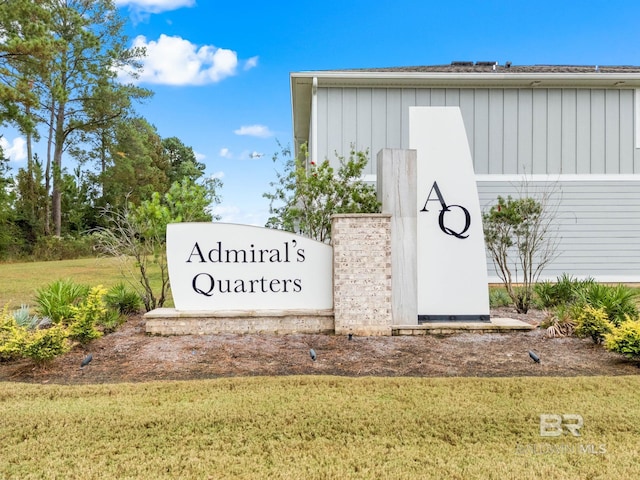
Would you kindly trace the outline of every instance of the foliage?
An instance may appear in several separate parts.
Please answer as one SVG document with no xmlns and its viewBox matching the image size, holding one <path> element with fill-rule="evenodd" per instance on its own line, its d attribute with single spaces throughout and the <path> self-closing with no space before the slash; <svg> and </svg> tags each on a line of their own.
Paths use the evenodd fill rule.
<svg viewBox="0 0 640 480">
<path fill-rule="evenodd" d="M 606 334 L 611 332 L 612 326 L 604 309 L 586 305 L 576 317 L 576 321 L 575 332 L 576 336 L 583 338 L 586 337 L 590 337 L 595 344 L 600 344 L 604 338 Z"/>
<path fill-rule="evenodd" d="M 86 299 L 78 305 L 70 307 L 72 314 L 72 320 L 69 324 L 68 331 L 69 337 L 83 344 L 100 337 L 102 333 L 96 329 L 96 324 L 104 318 L 107 312 L 103 299 L 107 291 L 102 286 L 98 286 L 91 289 Z"/>
<path fill-rule="evenodd" d="M 579 280 L 567 274 L 563 274 L 555 283 L 548 281 L 540 282 L 534 285 L 534 292 L 536 295 L 536 303 L 540 308 L 545 309 L 556 307 L 562 305 L 568 305 L 574 303 L 581 298 L 590 285 L 594 284 L 594 280 L 590 278 Z"/>
<path fill-rule="evenodd" d="M 8 306 L 5 306 L 0 313 L 0 361 L 10 360 L 19 357 L 24 347 L 26 335 L 26 330 L 19 325 L 13 315 L 10 314 Z"/>
<path fill-rule="evenodd" d="M 636 300 L 638 295 L 637 291 L 625 285 L 621 284 L 613 286 L 594 283 L 589 285 L 582 293 L 580 300 L 586 304 L 595 308 L 602 309 L 606 314 L 609 321 L 615 326 L 619 326 L 628 319 L 637 320 L 639 315 Z"/>
<path fill-rule="evenodd" d="M 95 245 L 94 238 L 88 235 L 78 237 L 69 235 L 62 236 L 64 237 L 50 236 L 42 236 L 38 238 L 33 247 L 30 257 L 34 260 L 46 261 L 85 258 L 95 256 Z"/>
<path fill-rule="evenodd" d="M 551 225 L 556 211 L 550 203 L 550 197 L 553 191 L 543 193 L 536 198 L 525 195 L 515 199 L 510 196 L 506 198 L 499 196 L 496 204 L 483 214 L 483 223 L 486 246 L 494 262 L 496 272 L 504 285 L 518 312 L 527 313 L 533 298 L 533 287 L 543 270 L 555 258 L 557 242 Z"/>
<path fill-rule="evenodd" d="M 575 319 L 579 313 L 576 309 L 575 305 L 560 304 L 555 307 L 553 311 L 548 313 L 543 321 L 541 322 L 540 327 L 546 330 L 547 336 L 552 338 L 570 336 L 574 333 L 575 327 Z"/>
<path fill-rule="evenodd" d="M 613 328 L 611 332 L 605 335 L 604 341 L 605 349 L 622 354 L 629 358 L 640 358 L 640 321 L 634 320 L 622 323 L 619 327 Z"/>
<path fill-rule="evenodd" d="M 36 330 L 28 334 L 22 350 L 22 355 L 26 357 L 30 358 L 39 364 L 49 362 L 58 356 L 68 352 L 72 348 L 68 339 L 68 331 L 64 325 L 59 324 L 47 329 Z"/>
<path fill-rule="evenodd" d="M 108 225 L 95 231 L 99 250 L 106 255 L 122 259 L 123 273 L 130 279 L 137 279 L 132 284 L 141 298 L 147 311 L 163 306 L 167 298 L 169 283 L 165 246 L 167 224 L 175 222 L 210 221 L 214 218 L 210 211 L 211 207 L 220 201 L 216 189 L 222 185 L 219 180 L 215 179 L 199 184 L 186 179 L 181 182 L 175 182 L 163 197 L 157 192 L 153 194 L 150 200 L 144 201 L 138 206 L 130 204 L 121 209 L 105 208 L 103 213 Z M 156 268 L 160 271 L 161 282 L 159 291 L 153 288 L 149 271 Z M 133 270 L 128 258 L 133 258 L 135 262 Z"/>
<path fill-rule="evenodd" d="M 99 325 L 103 333 L 107 334 L 115 332 L 119 326 L 126 322 L 127 318 L 125 315 L 120 314 L 117 310 L 111 309 L 107 309 L 106 311 L 100 320 Z"/>
<path fill-rule="evenodd" d="M 357 151 L 352 147 L 348 160 L 338 155 L 339 167 L 336 173 L 327 158 L 318 164 L 317 159 L 310 159 L 306 147 L 303 146 L 298 157 L 293 159 L 291 149 L 281 147 L 281 151 L 273 156 L 273 162 L 282 161 L 283 172 L 276 172 L 277 180 L 269 183 L 274 191 L 262 195 L 270 201 L 270 218 L 265 226 L 298 233 L 323 242 L 329 241 L 331 234 L 331 215 L 342 213 L 370 213 L 379 212 L 380 204 L 377 199 L 375 189 L 361 180 L 363 171 L 367 164 L 367 152 Z"/>
<path fill-rule="evenodd" d="M 508 294 L 504 289 L 500 288 L 491 288 L 489 291 L 489 302 L 491 308 L 504 307 L 508 306 L 512 303 L 511 299 Z"/>
<path fill-rule="evenodd" d="M 36 300 L 38 313 L 42 316 L 47 316 L 56 324 L 64 323 L 72 319 L 74 314 L 73 307 L 83 302 L 89 293 L 89 286 L 75 283 L 72 279 L 57 280 L 43 287 L 36 290 Z"/>
<path fill-rule="evenodd" d="M 143 305 L 140 297 L 136 292 L 129 289 L 124 283 L 120 282 L 109 289 L 106 293 L 104 299 L 107 306 L 122 315 L 130 315 L 138 313 Z"/>
<path fill-rule="evenodd" d="M 21 307 L 13 312 L 13 317 L 19 327 L 31 330 L 37 327 L 40 320 L 37 315 L 31 315 L 29 306 L 24 304 Z"/>
</svg>

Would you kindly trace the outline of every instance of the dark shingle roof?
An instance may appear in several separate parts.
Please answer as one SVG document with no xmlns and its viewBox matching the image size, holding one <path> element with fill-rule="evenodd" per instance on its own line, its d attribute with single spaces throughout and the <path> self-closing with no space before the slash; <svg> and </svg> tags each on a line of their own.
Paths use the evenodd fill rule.
<svg viewBox="0 0 640 480">
<path fill-rule="evenodd" d="M 640 66 L 626 66 L 568 65 L 523 65 L 499 64 L 495 62 L 452 62 L 451 64 L 443 65 L 415 66 L 392 67 L 386 68 L 365 68 L 342 70 L 338 71 L 353 72 L 394 72 L 437 73 L 483 73 L 496 72 L 504 74 L 513 73 L 524 73 L 528 74 L 541 73 L 556 73 L 560 74 L 583 73 L 640 73 Z"/>
</svg>

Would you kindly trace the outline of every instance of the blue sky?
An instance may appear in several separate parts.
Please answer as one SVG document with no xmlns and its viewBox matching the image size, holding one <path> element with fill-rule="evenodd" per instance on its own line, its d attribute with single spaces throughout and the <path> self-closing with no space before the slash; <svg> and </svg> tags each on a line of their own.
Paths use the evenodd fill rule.
<svg viewBox="0 0 640 480">
<path fill-rule="evenodd" d="M 147 46 L 148 55 L 139 85 L 152 89 L 156 95 L 136 109 L 155 126 L 162 137 L 177 136 L 194 150 L 207 167 L 207 174 L 223 178 L 222 203 L 217 209 L 224 221 L 263 225 L 268 216 L 268 202 L 261 197 L 275 178 L 272 156 L 278 149 L 277 142 L 290 145 L 292 136 L 289 73 L 296 71 L 443 64 L 456 60 L 510 61 L 515 65 L 546 64 L 640 65 L 640 4 L 637 0 L 539 1 L 535 3 L 501 0 L 443 2 L 398 0 L 394 2 L 351 1 L 295 2 L 184 0 L 115 0 L 123 15 L 129 19 L 126 30 L 132 44 Z M 1 141 L 15 168 L 25 163 L 24 146 L 17 134 L 6 130 Z"/>
</svg>

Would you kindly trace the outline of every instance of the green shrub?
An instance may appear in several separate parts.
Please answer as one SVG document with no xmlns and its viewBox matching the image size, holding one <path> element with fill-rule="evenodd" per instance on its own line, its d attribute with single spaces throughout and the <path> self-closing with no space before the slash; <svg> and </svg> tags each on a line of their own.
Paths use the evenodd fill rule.
<svg viewBox="0 0 640 480">
<path fill-rule="evenodd" d="M 125 284 L 119 283 L 109 289 L 105 296 L 105 301 L 108 307 L 115 310 L 122 315 L 132 315 L 137 313 L 142 309 L 143 305 L 142 301 L 138 293 L 127 288 Z"/>
<path fill-rule="evenodd" d="M 73 317 L 72 307 L 80 303 L 86 299 L 89 291 L 89 286 L 76 283 L 69 279 L 57 280 L 46 286 L 36 291 L 36 302 L 38 306 L 38 314 L 49 317 L 55 324 L 69 320 Z"/>
<path fill-rule="evenodd" d="M 534 286 L 534 292 L 536 295 L 536 305 L 541 308 L 546 309 L 553 308 L 563 304 L 567 305 L 575 302 L 583 296 L 583 292 L 591 286 L 595 282 L 591 278 L 583 280 L 579 280 L 567 274 L 563 274 L 555 283 L 548 281 L 540 282 Z"/>
<path fill-rule="evenodd" d="M 62 237 L 52 236 L 43 236 L 39 237 L 32 251 L 31 258 L 37 261 L 46 261 L 85 258 L 95 256 L 95 240 L 93 236 L 87 235 L 80 237 L 66 236 Z"/>
<path fill-rule="evenodd" d="M 77 306 L 71 306 L 71 310 L 73 319 L 69 325 L 69 336 L 83 344 L 100 337 L 102 333 L 96 329 L 96 324 L 103 319 L 107 311 L 103 301 L 103 297 L 107 291 L 102 286 L 92 287 L 86 300 Z"/>
<path fill-rule="evenodd" d="M 24 347 L 26 335 L 26 330 L 18 325 L 13 315 L 9 313 L 8 305 L 0 312 L 0 361 L 13 360 L 11 359 L 17 358 L 21 355 Z"/>
<path fill-rule="evenodd" d="M 607 314 L 603 308 L 596 308 L 587 304 L 577 316 L 576 321 L 575 334 L 580 338 L 591 337 L 594 343 L 598 344 L 602 342 L 604 336 L 612 331 L 612 325 L 610 322 Z"/>
<path fill-rule="evenodd" d="M 68 334 L 67 330 L 64 326 L 59 324 L 47 329 L 37 330 L 30 333 L 27 337 L 23 348 L 22 355 L 26 357 L 30 358 L 39 364 L 48 362 L 70 350 L 71 346 L 68 340 Z"/>
<path fill-rule="evenodd" d="M 512 300 L 508 294 L 504 289 L 500 288 L 491 288 L 489 291 L 489 299 L 491 308 L 504 307 L 508 306 L 512 304 Z"/>
<path fill-rule="evenodd" d="M 123 324 L 126 321 L 127 317 L 120 314 L 117 310 L 108 309 L 102 318 L 99 324 L 104 334 L 107 334 L 115 332 L 119 326 Z"/>
<path fill-rule="evenodd" d="M 624 322 L 621 326 L 613 329 L 611 333 L 605 335 L 604 344 L 606 349 L 615 352 L 622 354 L 629 358 L 636 358 L 640 357 L 640 321 L 637 320 L 633 321 Z"/>
<path fill-rule="evenodd" d="M 583 293 L 581 301 L 595 308 L 604 310 L 610 322 L 615 326 L 619 326 L 629 318 L 633 320 L 638 319 L 638 309 L 636 303 L 637 291 L 627 286 L 620 284 L 615 286 L 593 283 L 587 287 Z"/>
</svg>

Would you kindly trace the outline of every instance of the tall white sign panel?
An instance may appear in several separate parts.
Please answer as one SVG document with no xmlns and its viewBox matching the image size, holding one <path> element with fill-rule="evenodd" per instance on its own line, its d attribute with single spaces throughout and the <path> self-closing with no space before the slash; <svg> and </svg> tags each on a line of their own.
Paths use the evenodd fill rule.
<svg viewBox="0 0 640 480">
<path fill-rule="evenodd" d="M 167 255 L 169 274 L 175 307 L 179 311 L 320 310 L 333 309 L 332 260 L 332 246 L 284 231 L 244 225 L 219 223 L 177 223 L 167 225 Z"/>
<path fill-rule="evenodd" d="M 489 320 L 488 281 L 482 219 L 472 161 L 462 116 L 459 107 L 410 107 L 410 148 L 417 150 L 417 269 L 418 321 L 451 320 Z"/>
</svg>

